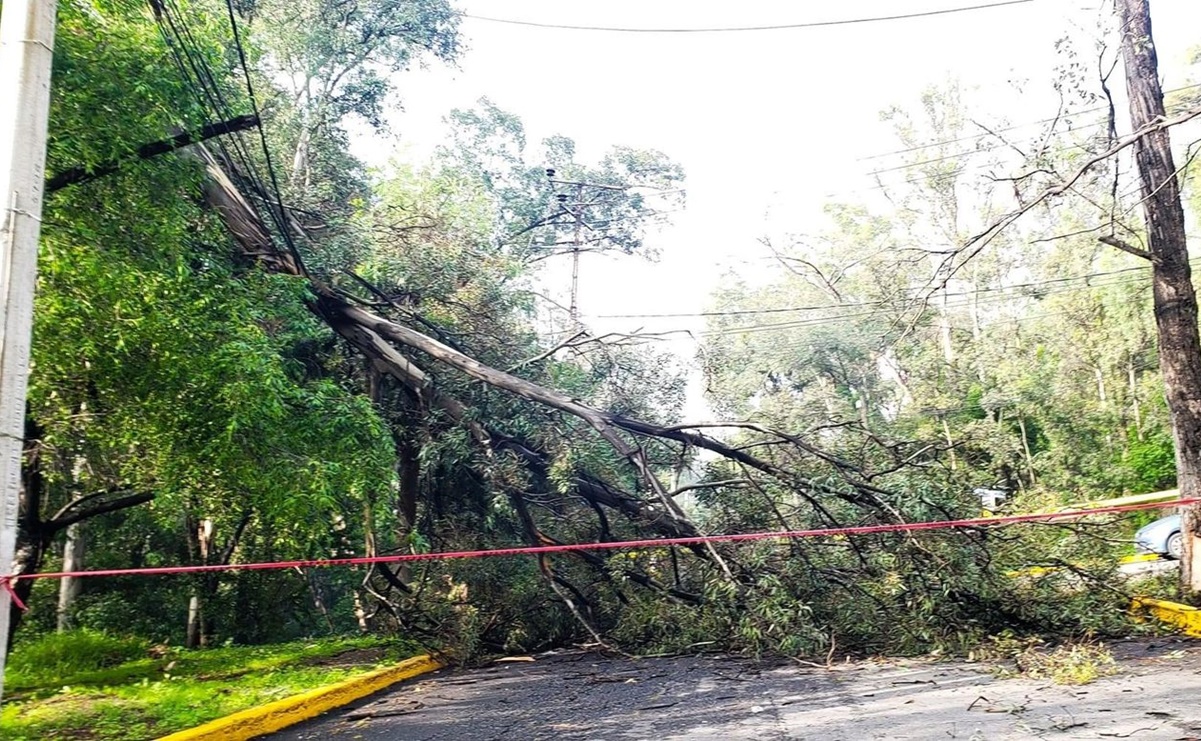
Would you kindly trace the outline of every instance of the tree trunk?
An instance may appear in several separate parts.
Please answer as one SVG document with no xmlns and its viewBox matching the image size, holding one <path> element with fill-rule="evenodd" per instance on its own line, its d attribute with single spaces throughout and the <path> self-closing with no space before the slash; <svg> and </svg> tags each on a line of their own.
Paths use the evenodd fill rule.
<svg viewBox="0 0 1201 741">
<path fill-rule="evenodd" d="M 1024 416 L 1020 412 L 1017 416 L 1017 420 L 1021 437 L 1023 450 L 1030 482 L 1030 486 L 1034 486 L 1037 482 L 1028 435 L 1027 428 L 1024 421 Z"/>
<path fill-rule="evenodd" d="M 36 573 L 39 569 L 51 536 L 41 518 L 41 511 L 45 494 L 45 481 L 42 475 L 41 460 L 41 427 L 30 417 L 26 415 L 19 498 L 17 542 L 9 572 L 14 575 Z M 9 647 L 25 614 L 14 603 L 10 603 L 7 639 Z M 32 592 L 33 580 L 21 579 L 12 584 L 13 590 L 19 600 L 28 606 Z"/>
<path fill-rule="evenodd" d="M 201 647 L 203 638 L 201 597 L 195 592 L 190 599 L 188 608 L 186 628 L 185 647 L 191 649 Z"/>
<path fill-rule="evenodd" d="M 957 461 L 952 434 L 945 415 L 941 420 L 948 451 L 950 470 L 955 471 L 957 467 Z"/>
<path fill-rule="evenodd" d="M 1201 341 L 1198 334 L 1198 309 L 1188 258 L 1184 217 L 1168 131 L 1160 128 L 1143 136 L 1133 147 L 1139 172 L 1152 267 L 1152 283 L 1159 348 L 1159 363 L 1173 425 L 1179 495 L 1183 499 L 1201 497 Z M 1117 0 L 1123 30 L 1122 51 L 1126 75 L 1132 127 L 1136 131 L 1165 117 L 1148 0 Z M 1184 549 L 1181 576 L 1185 593 L 1201 592 L 1201 506 L 1192 505 L 1184 510 Z"/>
<path fill-rule="evenodd" d="M 417 517 L 417 506 L 420 493 L 420 482 L 421 470 L 418 446 L 410 439 L 407 431 L 402 430 L 394 436 L 397 444 L 398 492 L 397 510 L 399 515 L 400 539 L 403 547 L 411 548 L 411 537 L 416 527 Z M 397 573 L 399 578 L 407 584 L 411 582 L 411 564 L 403 562 L 398 565 Z"/>
<path fill-rule="evenodd" d="M 953 364 L 955 357 L 953 341 L 951 320 L 949 312 L 947 292 L 945 288 L 942 292 L 939 314 L 939 319 L 940 339 L 945 363 L 949 366 Z"/>
<path fill-rule="evenodd" d="M 222 547 L 218 551 L 216 522 L 209 518 L 197 518 L 190 514 L 184 517 L 190 559 L 202 565 L 228 565 L 253 515 L 253 510 L 248 508 L 244 511 Z M 208 572 L 200 575 L 190 598 L 186 627 L 186 647 L 193 648 L 208 645 L 215 634 L 215 622 L 210 611 L 209 618 L 205 618 L 204 607 L 217 599 L 220 585 L 220 572 Z"/>
<path fill-rule="evenodd" d="M 396 436 L 398 460 L 398 513 L 400 517 L 403 536 L 407 537 L 409 533 L 416 525 L 421 473 L 419 448 L 405 434 Z"/>
<path fill-rule="evenodd" d="M 72 614 L 75 600 L 79 593 L 82 581 L 74 577 L 65 577 L 60 579 L 57 615 L 57 632 L 64 632 L 74 627 Z M 62 572 L 72 572 L 84 569 L 85 541 L 81 523 L 74 523 L 67 528 L 63 553 Z"/>
<path fill-rule="evenodd" d="M 1141 442 L 1144 437 L 1142 427 L 1142 418 L 1137 381 L 1133 360 L 1128 358 L 1128 379 L 1130 390 L 1136 437 Z"/>
</svg>

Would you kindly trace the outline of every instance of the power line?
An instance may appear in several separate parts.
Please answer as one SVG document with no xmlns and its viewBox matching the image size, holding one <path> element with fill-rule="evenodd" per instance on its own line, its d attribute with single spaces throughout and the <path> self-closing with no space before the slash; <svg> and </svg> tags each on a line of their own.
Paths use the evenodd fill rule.
<svg viewBox="0 0 1201 741">
<path fill-rule="evenodd" d="M 266 209 L 266 218 L 259 214 L 264 224 L 274 224 L 277 234 L 296 263 L 298 270 L 304 272 L 304 264 L 290 231 L 264 128 L 261 119 L 232 5 L 227 3 L 233 37 L 247 87 L 247 92 L 256 115 L 261 149 L 268 169 L 272 190 L 269 195 L 241 135 L 214 139 L 225 161 L 241 166 L 240 175 L 256 198 L 251 200 L 253 209 Z M 212 69 L 174 0 L 161 0 L 154 5 L 161 34 L 173 57 L 185 83 L 195 95 L 200 109 L 209 116 L 214 111 L 219 118 L 232 117 L 232 109 Z M 234 154 L 226 143 L 227 138 Z"/>
<path fill-rule="evenodd" d="M 671 34 L 748 32 L 789 30 L 862 24 L 930 17 L 1032 3 L 1035 0 L 1005 0 L 998 2 L 978 5 L 902 14 L 786 24 L 746 26 L 704 27 L 626 27 L 561 24 L 480 16 L 466 13 L 458 13 L 464 18 L 502 24 L 546 29 L 605 32 Z"/>
<path fill-rule="evenodd" d="M 888 152 L 879 153 L 859 158 L 855 161 L 867 161 L 884 158 L 947 145 L 971 141 L 1027 127 L 1060 121 L 1092 113 L 1102 112 L 1108 110 L 1108 106 L 1097 106 L 1048 118 L 1016 124 L 996 129 L 990 132 L 985 132 L 913 146 Z M 1164 91 L 1165 95 L 1201 88 L 1201 83 L 1196 83 Z"/>
<path fill-rule="evenodd" d="M 714 336 L 744 334 L 838 325 L 851 320 L 881 317 L 880 309 L 895 306 L 893 301 L 873 302 L 862 302 L 811 308 L 829 310 L 833 309 L 874 307 L 878 310 L 863 311 L 797 319 L 782 322 L 725 327 L 695 331 L 688 329 L 670 329 L 645 334 L 649 336 L 659 337 L 675 334 Z M 1141 284 L 1143 279 L 1139 276 L 1131 276 L 1077 286 L 1066 286 L 1045 289 L 1036 296 L 1010 295 L 997 295 L 971 301 L 959 301 L 936 307 L 946 310 L 957 310 L 1002 303 L 1008 300 L 1022 298 L 1041 299 L 1052 295 Z M 1026 318 L 1010 318 L 1009 321 L 1026 321 Z M 960 293 L 953 296 L 971 296 L 971 293 Z M 1115 275 L 1131 270 L 1102 274 Z"/>
<path fill-rule="evenodd" d="M 160 31 L 173 56 L 186 84 L 196 96 L 199 107 L 207 116 L 216 111 L 219 118 L 227 118 L 230 114 L 230 108 L 211 68 L 198 49 L 199 45 L 184 21 L 181 13 L 172 0 L 164 0 L 157 6 Z M 232 145 L 245 177 L 254 177 L 249 154 L 240 135 L 215 140 L 225 159 L 230 162 L 234 161 L 226 144 L 227 140 Z M 272 219 L 278 218 L 272 213 Z"/>
<path fill-rule="evenodd" d="M 991 132 L 984 132 L 976 134 L 971 134 L 949 139 L 923 144 L 915 145 L 892 151 L 879 153 L 859 158 L 855 161 L 867 161 L 884 158 L 947 145 L 971 141 L 995 134 L 1013 131 L 1031 126 L 1057 122 L 1057 121 L 1106 110 L 1105 106 L 1098 106 L 1049 118 L 1028 122 L 1016 124 L 996 129 Z"/>
<path fill-rule="evenodd" d="M 728 327 L 701 331 L 700 335 L 713 336 L 739 334 L 746 334 L 833 325 L 843 323 L 849 320 L 879 317 L 880 311 L 866 311 L 861 312 L 823 317 L 814 317 L 786 322 Z M 1088 285 L 1069 287 L 1044 291 L 1046 295 L 1129 285 L 1141 282 L 1137 277 Z M 964 309 L 973 307 L 973 303 L 984 304 L 999 303 L 1018 296 L 995 296 L 978 302 L 962 301 L 938 307 L 944 309 Z M 878 308 L 888 307 L 888 303 L 881 303 Z"/>
<path fill-rule="evenodd" d="M 825 193 L 822 198 L 827 199 L 879 190 L 884 191 L 894 186 L 912 184 L 939 184 L 955 180 L 965 173 L 986 170 L 999 164 L 996 160 L 950 172 L 912 177 L 893 183 L 878 182 L 870 186 L 845 188 Z M 986 132 L 911 147 L 861 158 L 855 160 L 862 162 L 921 151 L 946 145 L 982 139 L 1001 133 L 1042 123 L 1046 123 L 1104 110 L 1104 106 L 1079 111 L 1052 118 L 1005 127 Z M 872 177 L 887 173 L 903 171 L 938 162 L 970 157 L 1012 146 L 1009 142 L 1002 142 L 962 152 L 944 155 L 910 163 L 867 171 L 863 176 Z M 1081 144 L 1077 143 L 1045 150 L 1051 155 L 1082 148 Z M 1048 132 L 1047 141 L 1054 137 L 1061 137 L 1073 133 L 1079 133 L 1088 129 L 1082 128 Z M 1201 88 L 1201 82 L 1168 90 L 1165 94 L 1181 92 Z M 1021 143 L 1028 146 L 1039 142 L 1026 141 Z M 1103 121 L 1091 126 L 1102 125 Z"/>
<path fill-rule="evenodd" d="M 595 318 L 612 319 L 688 318 L 751 315 L 829 310 L 840 308 L 851 308 L 892 305 L 893 301 L 881 300 L 877 301 L 852 302 L 832 305 L 818 305 L 713 311 L 665 313 L 630 314 L 614 314 L 596 315 Z M 1146 271 L 1149 267 L 1138 266 L 1108 271 L 1102 271 L 1018 284 L 977 289 L 972 291 L 946 293 L 947 298 L 971 297 L 983 293 L 1012 292 L 1026 290 L 1032 291 L 1045 286 L 1054 286 L 1081 280 L 1086 280 Z M 912 300 L 916 297 L 901 297 L 896 300 Z M 1054 289 L 1043 293 L 1055 293 Z M 1105 283 L 1084 286 L 1101 285 Z"/>
<path fill-rule="evenodd" d="M 278 208 L 283 237 L 290 254 L 295 261 L 297 270 L 303 275 L 308 275 L 293 238 L 287 221 L 281 193 L 256 97 L 239 30 L 232 0 L 226 0 L 228 15 L 238 56 L 243 73 L 248 95 L 257 123 L 257 128 L 274 198 L 274 206 Z M 272 205 L 268 204 L 268 209 L 273 210 Z"/>
<path fill-rule="evenodd" d="M 909 169 L 949 160 L 954 160 L 1009 147 L 1010 143 L 1003 141 L 998 143 L 974 149 L 947 154 L 898 165 L 875 169 L 867 172 L 866 176 L 871 176 Z M 1061 136 L 1074 132 L 1070 131 L 1051 132 L 1051 136 Z M 1060 152 L 1073 148 L 1073 144 L 1066 147 L 1056 148 L 1051 152 Z M 993 131 L 973 138 L 982 138 L 993 135 Z M 930 145 L 925 148 L 931 148 L 936 145 Z M 996 132 L 1000 134 L 1003 129 Z"/>
</svg>

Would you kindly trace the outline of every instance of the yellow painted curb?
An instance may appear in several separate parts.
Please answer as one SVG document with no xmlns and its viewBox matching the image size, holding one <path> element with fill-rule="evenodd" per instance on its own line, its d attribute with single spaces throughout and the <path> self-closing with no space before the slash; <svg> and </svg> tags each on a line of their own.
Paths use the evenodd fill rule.
<svg viewBox="0 0 1201 741">
<path fill-rule="evenodd" d="M 1012 578 L 1016 578 L 1024 576 L 1040 576 L 1058 571 L 1059 567 L 1052 566 L 1050 567 L 1030 567 L 1019 570 L 1011 570 L 1006 572 L 1006 576 Z"/>
<path fill-rule="evenodd" d="M 1011 514 L 1070 514 L 1085 509 L 1142 504 L 1163 503 L 1165 509 L 1171 507 L 1173 500 L 1179 499 L 1179 492 L 1175 489 L 1102 500 L 1088 501 L 1054 509 L 1046 509 L 1033 512 Z M 1005 516 L 1012 513 L 996 515 L 990 511 L 984 510 L 981 517 Z"/>
<path fill-rule="evenodd" d="M 1134 597 L 1131 610 L 1137 614 L 1144 614 L 1149 613 L 1161 621 L 1180 628 L 1184 634 L 1196 637 L 1201 637 L 1201 609 L 1168 601 L 1142 597 Z"/>
<path fill-rule="evenodd" d="M 1031 567 L 1024 569 L 1007 571 L 1006 575 L 1010 577 L 1031 576 L 1039 576 L 1057 571 L 1060 567 L 1051 566 L 1049 567 Z M 1124 564 L 1150 562 L 1156 562 L 1163 559 L 1157 554 L 1147 553 L 1149 554 L 1138 554 L 1122 557 L 1118 559 L 1118 564 Z"/>
<path fill-rule="evenodd" d="M 1119 563 L 1123 564 L 1149 562 L 1159 561 L 1161 558 L 1158 554 L 1152 553 L 1142 553 L 1138 554 L 1126 556 L 1119 559 Z"/>
<path fill-rule="evenodd" d="M 1170 505 L 1172 501 L 1180 498 L 1178 489 L 1172 489 L 1103 500 L 1096 500 L 1084 503 L 1076 506 L 1080 508 L 1093 508 L 1115 506 L 1123 506 L 1139 504 L 1160 502 Z"/>
<path fill-rule="evenodd" d="M 243 741 L 274 732 L 317 716 L 331 709 L 342 706 L 383 689 L 397 682 L 442 668 L 444 664 L 426 654 L 408 659 L 395 666 L 379 670 L 335 684 L 236 713 L 200 726 L 161 737 L 158 741 Z"/>
</svg>

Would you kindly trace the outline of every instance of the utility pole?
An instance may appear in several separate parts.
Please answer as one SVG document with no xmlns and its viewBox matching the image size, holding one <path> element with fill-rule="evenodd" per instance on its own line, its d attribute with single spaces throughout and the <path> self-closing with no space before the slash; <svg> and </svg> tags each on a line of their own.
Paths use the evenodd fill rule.
<svg viewBox="0 0 1201 741">
<path fill-rule="evenodd" d="M 1133 147 L 1139 173 L 1152 272 L 1153 301 L 1157 328 L 1160 369 L 1173 426 L 1179 496 L 1183 499 L 1201 497 L 1201 340 L 1198 333 L 1198 306 L 1192 279 L 1186 240 L 1185 220 L 1168 131 L 1160 128 L 1143 136 Z M 1149 0 L 1116 0 L 1122 32 L 1121 46 L 1126 78 L 1132 130 L 1136 131 L 1165 118 L 1162 88 L 1159 81 L 1156 51 L 1152 34 Z M 1184 549 L 1181 574 L 1183 592 L 1196 596 L 1201 589 L 1201 506 L 1195 504 L 1185 508 L 1182 529 Z M 1102 240 L 1109 244 L 1135 250 L 1111 237 Z"/>
<path fill-rule="evenodd" d="M 9 574 L 16 545 L 31 327 L 44 182 L 45 156 L 56 9 L 56 0 L 4 0 L 0 17 L 0 144 L 0 308 L 0 471 L 0 575 Z M 2 693 L 12 599 L 9 589 L 0 589 L 0 698 Z"/>
<path fill-rule="evenodd" d="M 572 272 L 569 311 L 571 323 L 574 329 L 580 329 L 578 303 L 578 293 L 580 258 L 581 252 L 584 251 L 584 229 L 593 230 L 585 218 L 585 212 L 588 207 L 602 203 L 604 199 L 588 202 L 584 200 L 585 188 L 610 193 L 622 193 L 629 189 L 623 186 L 568 180 L 556 179 L 556 170 L 547 168 L 546 174 L 552 189 L 556 190 L 560 187 L 566 187 L 572 190 L 574 202 L 570 201 L 567 193 L 555 192 L 555 200 L 560 212 L 570 215 L 573 221 L 573 232 L 569 250 L 572 256 Z"/>
<path fill-rule="evenodd" d="M 575 188 L 576 202 L 573 206 L 572 211 L 575 222 L 572 245 L 572 278 L 569 314 L 574 329 L 579 327 L 578 296 L 578 288 L 580 249 L 582 245 L 583 213 L 583 183 L 577 183 Z"/>
</svg>

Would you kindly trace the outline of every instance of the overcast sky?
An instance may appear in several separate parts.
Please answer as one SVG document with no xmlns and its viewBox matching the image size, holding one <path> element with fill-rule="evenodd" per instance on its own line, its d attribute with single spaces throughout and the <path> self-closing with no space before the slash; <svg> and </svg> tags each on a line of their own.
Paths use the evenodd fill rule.
<svg viewBox="0 0 1201 741">
<path fill-rule="evenodd" d="M 870 170 L 903 162 L 895 157 L 867 159 L 899 148 L 879 113 L 889 105 L 913 106 L 923 88 L 957 77 L 990 110 L 986 117 L 1015 124 L 1054 116 L 1058 100 L 1050 88 L 1058 58 L 1054 42 L 1070 33 L 1085 37 L 1108 10 L 1099 0 L 1044 0 L 926 17 L 827 27 L 721 33 L 625 33 L 541 28 L 497 23 L 480 17 L 565 25 L 692 28 L 790 24 L 908 14 L 992 3 L 998 0 L 848 0 L 826 3 L 767 0 L 609 0 L 589 3 L 539 0 L 459 0 L 455 5 L 468 15 L 461 28 L 468 48 L 456 69 L 437 67 L 405 73 L 399 80 L 404 109 L 392 115 L 393 135 L 386 141 L 359 138 L 355 149 L 376 165 L 391 155 L 419 162 L 442 139 L 442 117 L 453 107 L 469 107 L 483 95 L 522 118 L 531 142 L 555 133 L 576 139 L 581 160 L 596 159 L 612 144 L 659 149 L 684 166 L 687 176 L 687 209 L 651 240 L 662 256 L 654 265 L 632 257 L 583 256 L 579 305 L 595 332 L 638 328 L 640 320 L 600 320 L 598 314 L 698 311 L 726 268 L 763 271 L 765 253 L 756 240 L 768 231 L 819 229 L 819 206 L 833 194 L 841 200 L 871 197 Z M 1201 43 L 1201 1 L 1152 0 L 1152 14 L 1164 85 L 1168 89 L 1185 83 L 1187 49 Z M 548 289 L 566 296 L 566 272 L 547 275 Z M 661 320 L 648 328 L 700 327 L 695 321 Z"/>
</svg>

